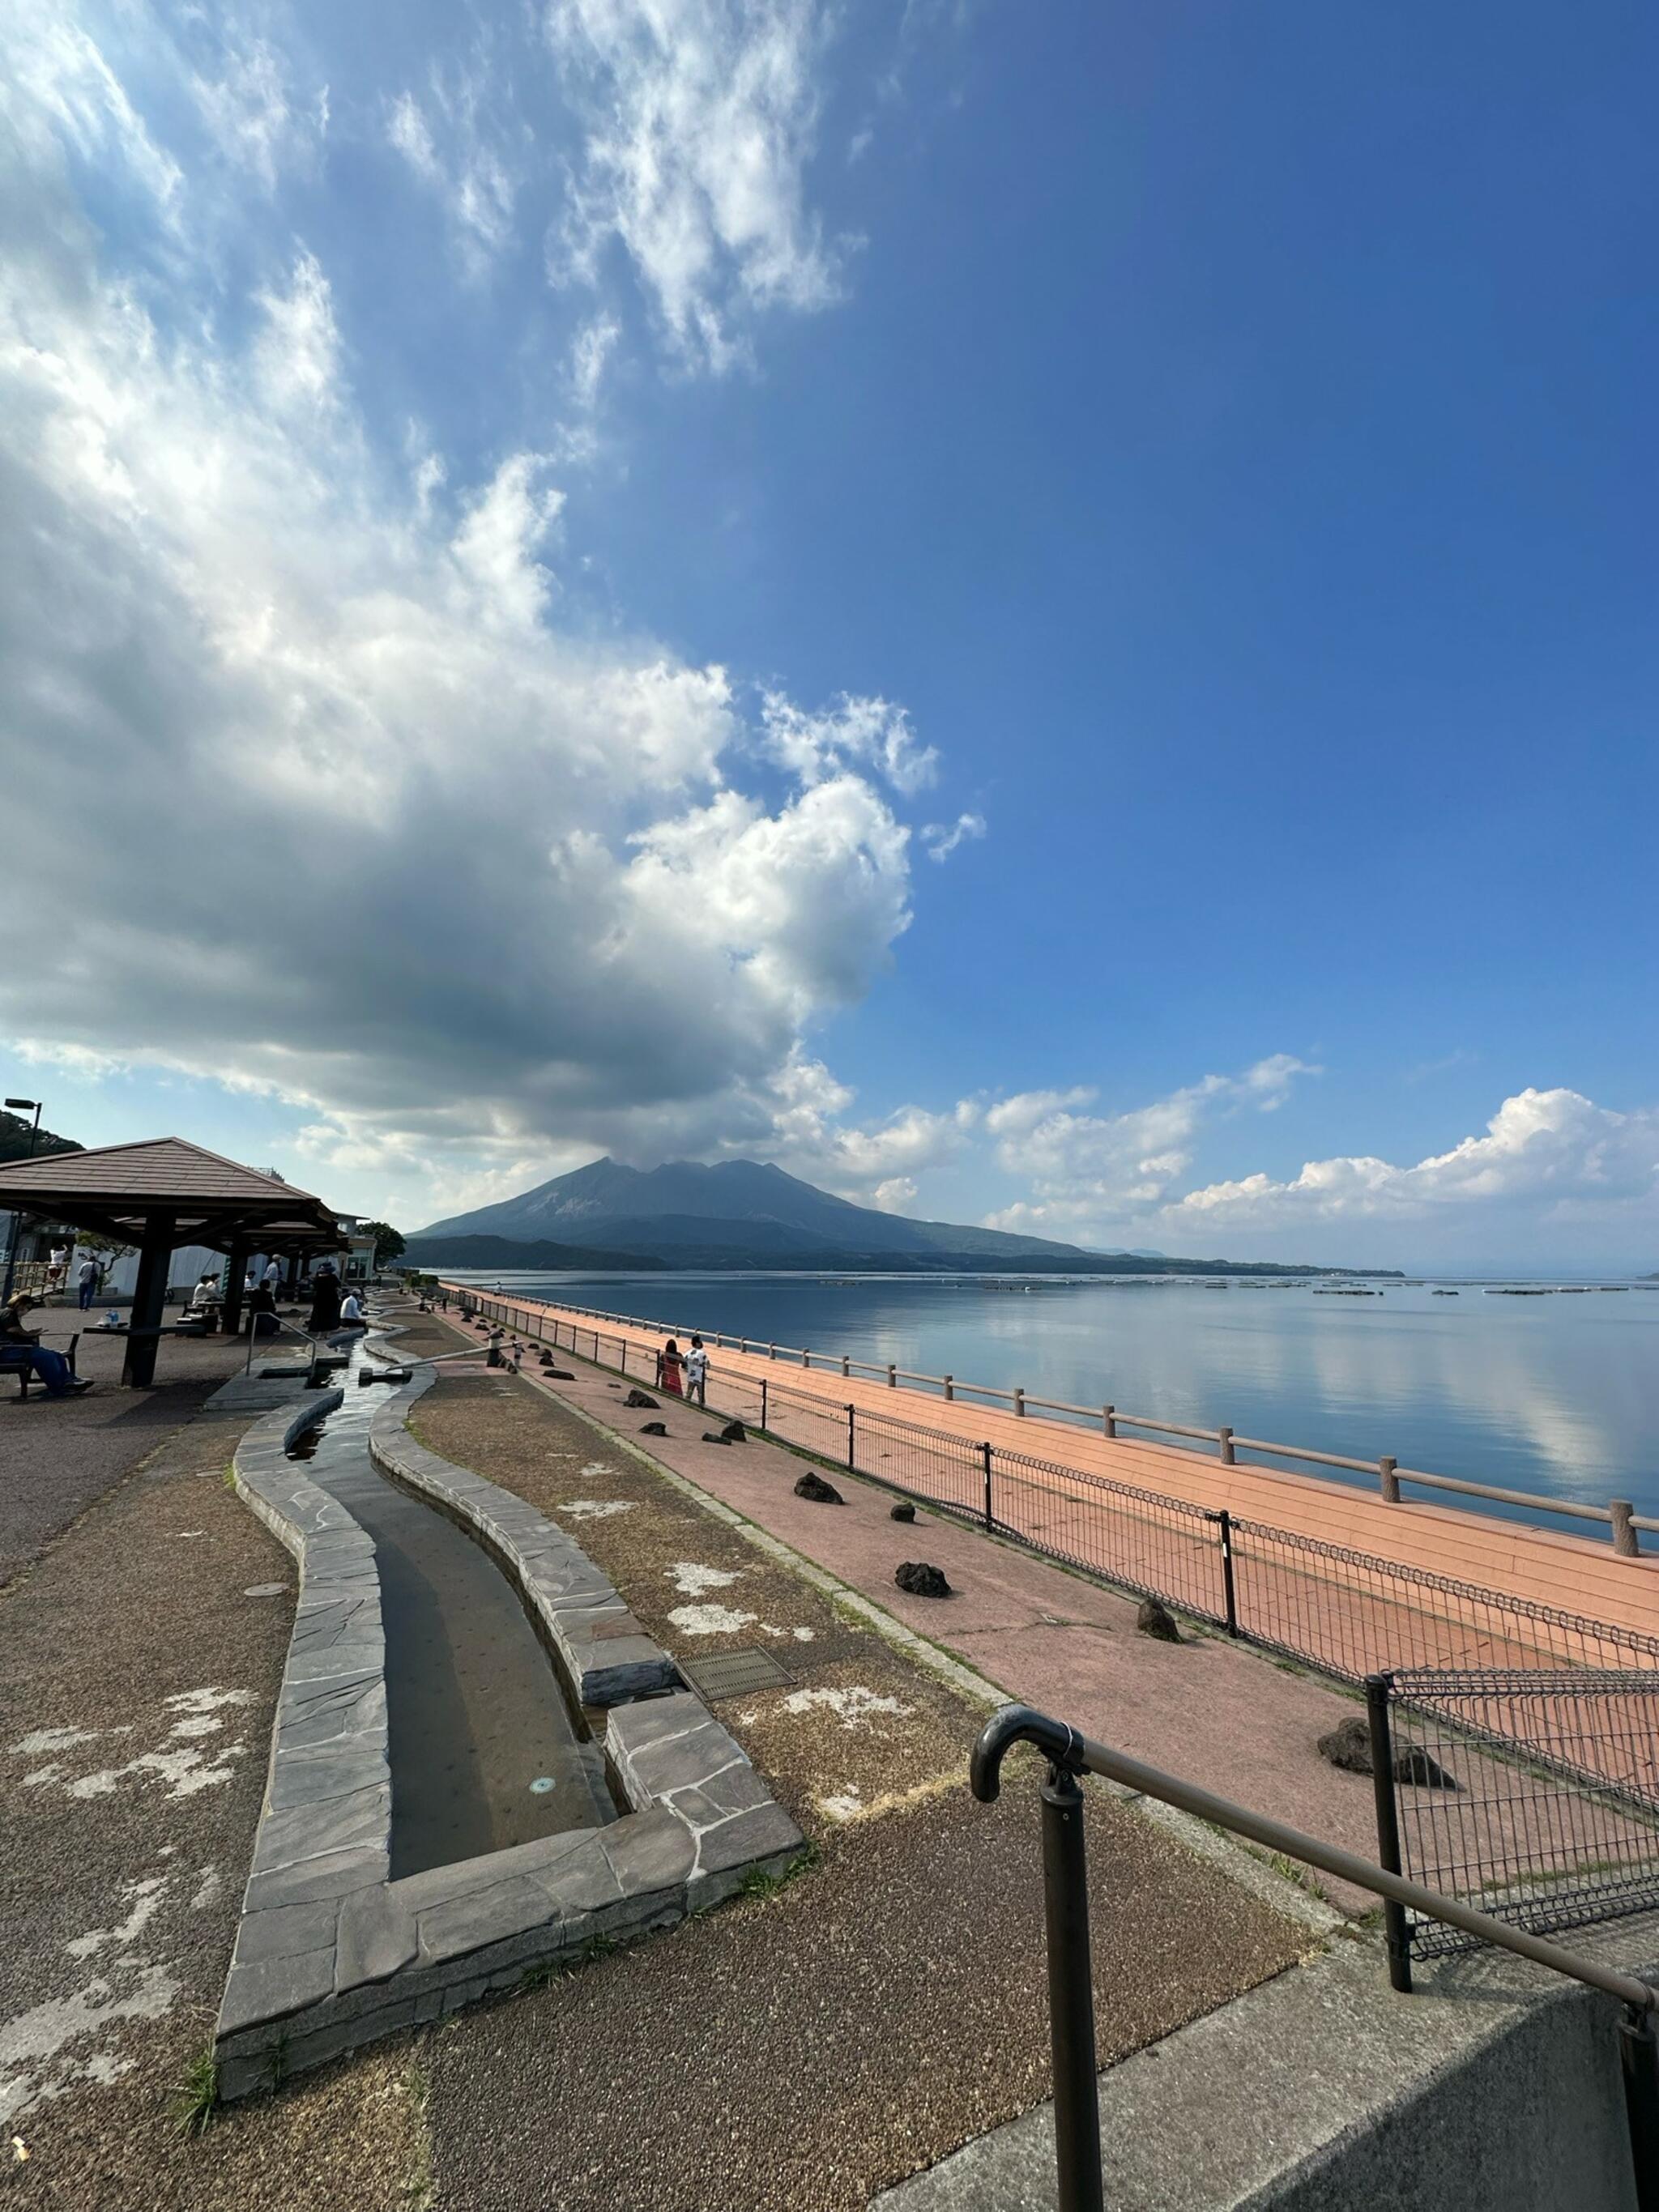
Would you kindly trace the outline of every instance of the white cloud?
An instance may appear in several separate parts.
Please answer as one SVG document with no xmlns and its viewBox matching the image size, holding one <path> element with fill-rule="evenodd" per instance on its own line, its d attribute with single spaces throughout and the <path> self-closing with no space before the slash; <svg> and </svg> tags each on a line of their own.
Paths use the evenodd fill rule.
<svg viewBox="0 0 1659 2212">
<path fill-rule="evenodd" d="M 167 287 L 153 309 L 128 271 L 106 272 L 58 149 L 98 118 L 169 173 L 94 48 L 56 63 L 0 167 L 0 222 L 21 246 L 0 261 L 0 718 L 7 752 L 57 765 L 8 791 L 8 907 L 45 932 L 37 957 L 0 964 L 0 1025 L 45 1049 L 179 1066 L 301 1105 L 319 1165 L 431 1188 L 430 1218 L 458 1182 L 499 1177 L 507 1188 L 607 1146 L 634 1157 L 762 1145 L 776 1128 L 805 1027 L 864 992 L 909 920 L 908 836 L 887 791 L 913 788 L 933 764 L 896 706 L 846 701 L 782 798 L 765 802 L 733 782 L 756 750 L 723 669 L 689 665 L 653 645 L 559 631 L 546 549 L 562 504 L 545 455 L 513 451 L 445 491 L 444 459 L 426 447 L 378 459 L 344 359 L 327 271 L 307 250 L 252 289 L 258 311 L 245 342 L 221 339 L 223 269 L 171 218 Z M 890 1130 L 857 1156 L 878 1182 L 906 1170 L 915 1139 Z M 814 724 L 774 695 L 768 724 Z"/>
<path fill-rule="evenodd" d="M 1437 1215 L 1474 1209 L 1516 1209 L 1553 1217 L 1652 1200 L 1659 1184 L 1659 1110 L 1616 1113 L 1568 1089 L 1526 1090 L 1504 1100 L 1481 1136 L 1466 1138 L 1449 1150 L 1404 1167 L 1364 1155 L 1308 1162 L 1293 1179 L 1279 1182 L 1261 1173 L 1188 1192 L 1170 1212 L 1170 1218 L 1221 1226 L 1274 1226 L 1319 1221 L 1430 1220 Z"/>
<path fill-rule="evenodd" d="M 1142 1217 L 1164 1202 L 1190 1165 L 1193 1146 L 1202 1123 L 1218 1114 L 1245 1109 L 1270 1112 L 1280 1104 L 1297 1076 L 1317 1072 L 1291 1055 L 1278 1054 L 1231 1077 L 1211 1074 L 1149 1105 L 1108 1117 L 1076 1112 L 1094 1096 L 1086 1089 L 1019 1093 L 991 1107 L 985 1115 L 987 1130 L 997 1139 L 997 1160 L 1005 1171 L 1029 1182 L 1033 1194 L 988 1217 L 986 1225 L 1068 1237 L 1097 1237 L 1109 1224 Z"/>
<path fill-rule="evenodd" d="M 228 159 L 252 175 L 267 192 L 273 191 L 285 167 L 313 160 L 327 128 L 327 89 L 306 106 L 295 100 L 285 58 L 262 38 L 242 41 L 233 30 L 215 75 L 193 75 L 191 88 L 207 125 Z"/>
<path fill-rule="evenodd" d="M 685 360 L 722 370 L 744 356 L 748 322 L 767 308 L 820 309 L 838 296 L 838 257 L 805 205 L 805 173 L 816 145 L 819 105 L 817 70 L 836 18 L 818 0 L 550 0 L 544 18 L 547 40 L 581 134 L 572 163 L 570 197 L 550 264 L 556 278 L 595 281 L 609 241 L 624 251 L 675 349 Z"/>
<path fill-rule="evenodd" d="M 971 811 L 960 814 L 953 825 L 931 823 L 924 826 L 921 835 L 929 860 L 942 864 L 964 841 L 983 839 L 988 830 L 983 817 Z"/>
<path fill-rule="evenodd" d="M 820 782 L 851 763 L 872 769 L 903 795 L 914 795 L 936 781 L 939 758 L 935 748 L 918 744 L 905 709 L 879 697 L 841 696 L 834 706 L 818 714 L 805 713 L 780 692 L 768 691 L 763 700 L 763 720 L 769 752 L 793 775 L 807 784 Z"/>
<path fill-rule="evenodd" d="M 339 362 L 339 342 L 330 286 L 315 257 L 302 252 L 294 266 L 285 289 L 259 292 L 255 301 L 265 316 L 265 326 L 255 346 L 255 365 L 266 398 L 280 410 L 325 408 L 336 399 Z"/>
<path fill-rule="evenodd" d="M 510 98 L 486 51 L 480 51 L 469 66 L 447 74 L 434 68 L 422 97 L 406 88 L 390 100 L 385 112 L 385 137 L 422 185 L 434 195 L 448 222 L 462 270 L 474 279 L 483 276 L 512 241 L 519 194 L 523 180 L 523 131 L 514 130 L 510 120 Z"/>
</svg>

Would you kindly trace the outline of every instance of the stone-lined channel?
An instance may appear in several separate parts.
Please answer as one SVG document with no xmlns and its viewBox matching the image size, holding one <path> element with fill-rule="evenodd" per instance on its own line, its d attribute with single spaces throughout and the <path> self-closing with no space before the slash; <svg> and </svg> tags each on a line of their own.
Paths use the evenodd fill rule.
<svg viewBox="0 0 1659 2212">
<path fill-rule="evenodd" d="M 373 1539 L 380 1586 L 392 1775 L 391 1874 L 394 1880 L 552 1835 L 599 1827 L 617 1818 L 603 1751 L 569 1706 L 562 1683 L 514 1588 L 480 1544 L 439 1510 L 398 1487 L 377 1469 L 368 1453 L 368 1430 L 381 1394 L 356 1385 L 361 1352 L 355 1352 L 343 1406 L 296 1440 L 289 1454 Z"/>
</svg>

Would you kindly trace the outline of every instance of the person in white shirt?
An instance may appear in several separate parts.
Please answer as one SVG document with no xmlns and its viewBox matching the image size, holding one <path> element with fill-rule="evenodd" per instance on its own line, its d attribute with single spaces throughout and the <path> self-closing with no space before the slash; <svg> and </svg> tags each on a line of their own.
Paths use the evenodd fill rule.
<svg viewBox="0 0 1659 2212">
<path fill-rule="evenodd" d="M 46 1280 L 48 1290 L 61 1288 L 64 1283 L 70 1255 L 68 1248 L 60 1243 L 51 1247 Z"/>
<path fill-rule="evenodd" d="M 367 1328 L 367 1322 L 360 1300 L 354 1290 L 349 1291 L 341 1304 L 339 1324 L 341 1328 Z"/>
<path fill-rule="evenodd" d="M 700 1335 L 693 1334 L 686 1359 L 686 1398 L 706 1408 L 706 1389 L 708 1369 L 708 1353 Z"/>
<path fill-rule="evenodd" d="M 264 1271 L 263 1280 L 267 1289 L 275 1296 L 281 1282 L 281 1267 L 275 1258 L 270 1258 Z"/>
<path fill-rule="evenodd" d="M 100 1285 L 100 1268 L 98 1261 L 89 1255 L 82 1259 L 77 1270 L 77 1280 L 80 1310 L 85 1311 L 90 1309 Z"/>
</svg>

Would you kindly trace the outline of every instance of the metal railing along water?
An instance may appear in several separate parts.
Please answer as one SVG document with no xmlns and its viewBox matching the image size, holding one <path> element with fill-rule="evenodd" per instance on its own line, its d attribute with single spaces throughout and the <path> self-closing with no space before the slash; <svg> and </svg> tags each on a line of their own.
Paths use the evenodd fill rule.
<svg viewBox="0 0 1659 2212">
<path fill-rule="evenodd" d="M 1385 1668 L 1540 1666 L 1659 1669 L 1659 1638 L 1182 1499 L 1099 1474 L 799 1389 L 783 1376 L 731 1368 L 713 1377 L 720 1409 L 790 1444 L 1139 1595 L 1155 1596 L 1237 1638 L 1304 1662 L 1357 1685 Z M 612 1316 L 608 1329 L 569 1320 L 553 1310 L 457 1287 L 465 1310 L 489 1315 L 534 1339 L 654 1386 L 659 1380 L 659 1340 L 634 1336 Z"/>
<path fill-rule="evenodd" d="M 1020 1705 L 1007 1705 L 988 1720 L 973 1751 L 969 1785 L 979 1802 L 992 1804 L 1000 1794 L 1003 1760 L 1016 1743 L 1031 1743 L 1048 1762 L 1040 1794 L 1058 2191 L 1060 2212 L 1103 2212 L 1104 2195 L 1098 2100 L 1081 1774 L 1091 1772 L 1378 1896 L 1391 1912 L 1452 1929 L 1470 1941 L 1492 1945 L 1613 1997 L 1626 2008 L 1617 2028 L 1638 2212 L 1659 2212 L 1659 2045 L 1653 2022 L 1659 1994 L 1647 1981 L 1579 1954 L 1384 1868 L 1087 1738 L 1068 1724 Z"/>
<path fill-rule="evenodd" d="M 1223 1465 L 1238 1464 L 1240 1453 L 1253 1454 L 1259 1460 L 1329 1468 L 1371 1477 L 1385 1503 L 1401 1503 L 1401 1486 L 1470 1498 L 1607 1528 L 1616 1551 L 1628 1557 L 1639 1555 L 1638 1531 L 1659 1532 L 1659 1516 L 1638 1514 L 1628 1500 L 1615 1499 L 1604 1505 L 1559 1499 L 1402 1466 L 1392 1455 L 1363 1458 L 1238 1435 L 1233 1428 L 1196 1426 L 1125 1413 L 1111 1402 L 1087 1406 L 1037 1396 L 1025 1390 L 973 1383 L 951 1375 L 936 1375 L 720 1332 L 702 1331 L 707 1344 L 796 1364 L 808 1370 L 867 1377 L 896 1389 L 900 1384 L 939 1392 L 945 1403 L 969 1400 L 1008 1406 L 1018 1417 L 1036 1411 L 1097 1429 L 1108 1439 L 1117 1440 L 1123 1431 L 1213 1445 Z M 563 1309 L 616 1328 L 635 1328 L 657 1336 L 691 1334 L 690 1328 L 568 1304 Z M 447 1289 L 457 1294 L 489 1295 L 451 1282 Z"/>
</svg>

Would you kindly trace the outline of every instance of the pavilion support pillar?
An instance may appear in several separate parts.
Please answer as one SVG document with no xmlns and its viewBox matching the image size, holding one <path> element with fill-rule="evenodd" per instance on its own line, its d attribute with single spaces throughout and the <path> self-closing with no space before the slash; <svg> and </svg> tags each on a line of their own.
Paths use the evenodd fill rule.
<svg viewBox="0 0 1659 2212">
<path fill-rule="evenodd" d="M 151 1213 L 145 1219 L 121 1379 L 124 1387 L 149 1388 L 154 1379 L 159 1340 L 156 1333 L 161 1325 L 176 1225 L 172 1213 Z"/>
<path fill-rule="evenodd" d="M 299 1282 L 303 1261 L 306 1255 L 296 1249 L 289 1256 L 288 1269 L 283 1294 L 290 1301 L 297 1297 Z"/>
<path fill-rule="evenodd" d="M 248 1255 L 245 1241 L 238 1237 L 231 1243 L 228 1257 L 221 1313 L 221 1328 L 225 1335 L 234 1337 L 239 1334 L 241 1317 L 244 1279 L 246 1270 Z"/>
</svg>

